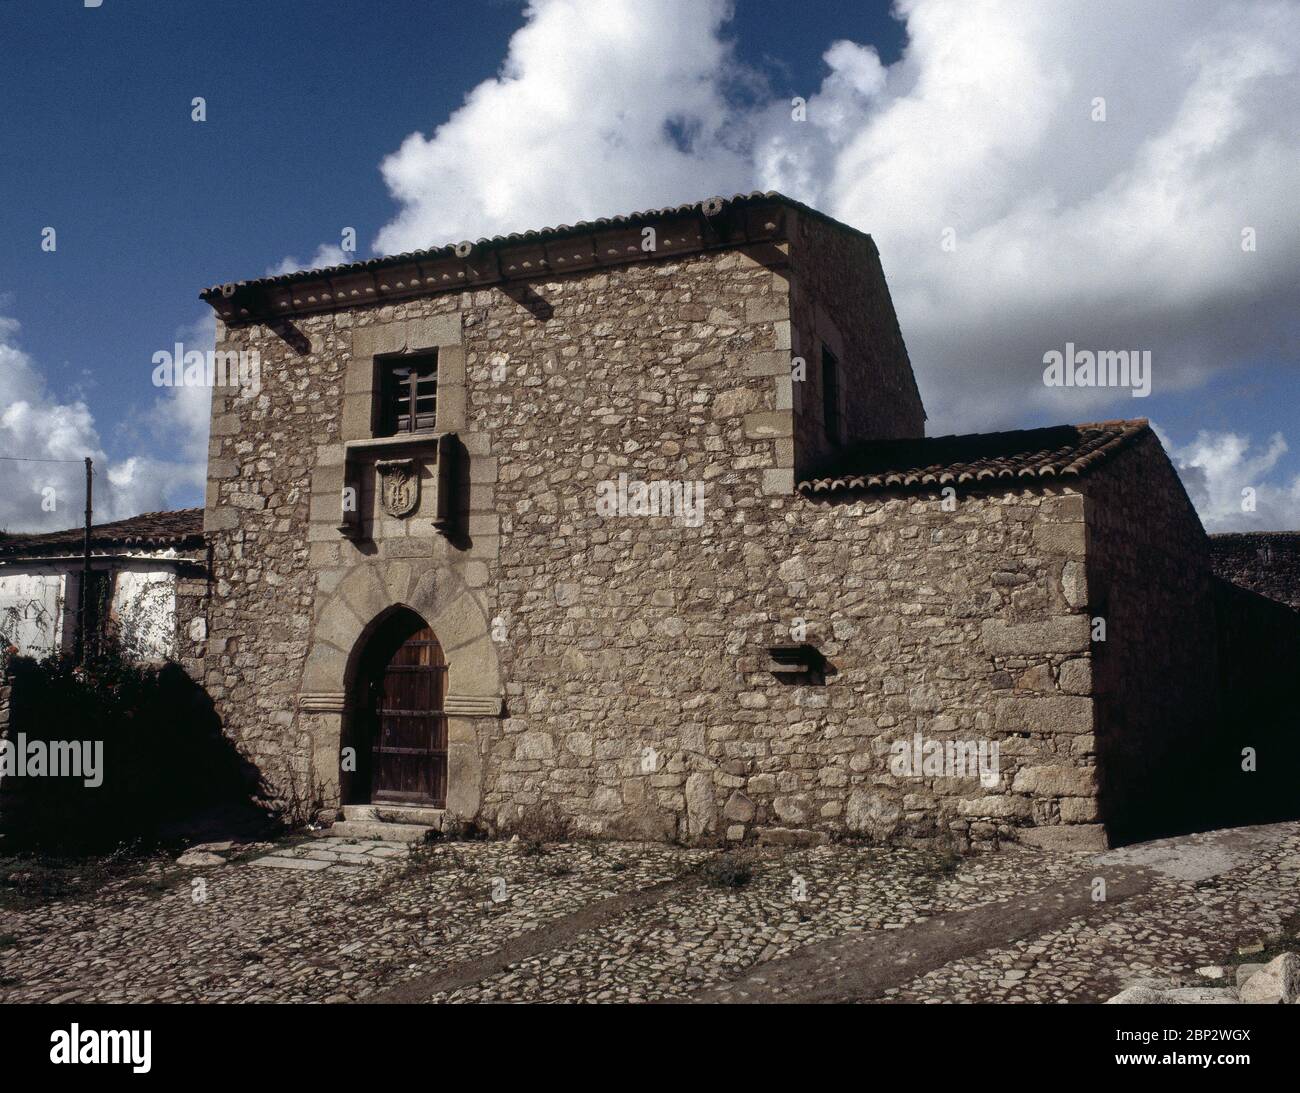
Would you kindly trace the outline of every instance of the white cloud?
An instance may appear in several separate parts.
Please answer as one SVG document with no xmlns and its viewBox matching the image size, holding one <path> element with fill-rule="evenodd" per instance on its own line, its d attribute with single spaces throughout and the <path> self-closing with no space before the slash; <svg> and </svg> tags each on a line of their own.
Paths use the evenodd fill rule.
<svg viewBox="0 0 1300 1093">
<path fill-rule="evenodd" d="M 807 121 L 794 122 L 787 99 L 761 94 L 761 80 L 738 67 L 727 39 L 731 6 L 724 0 L 531 0 L 498 75 L 470 90 L 462 106 L 428 134 L 412 133 L 380 166 L 399 211 L 377 235 L 375 251 L 387 253 L 758 188 L 782 190 L 874 235 L 936 433 L 1145 414 L 1145 401 L 1103 390 L 1044 388 L 1042 354 L 1071 341 L 1082 348 L 1152 350 L 1155 391 L 1194 389 L 1219 372 L 1247 369 L 1262 358 L 1297 366 L 1293 317 L 1300 238 L 1300 75 L 1300 8 L 1293 4 L 1093 0 L 899 0 L 909 42 L 900 61 L 885 67 L 872 47 L 849 41 L 828 42 L 825 73 L 807 74 Z M 1295 487 L 1270 484 L 1282 451 L 1276 441 L 1259 450 L 1237 433 L 1220 433 L 1173 450 L 1208 526 L 1231 524 L 1242 478 L 1258 478 L 1260 523 L 1296 527 Z M 85 402 L 52 397 L 15 343 L 13 326 L 0 327 L 0 442 L 36 452 L 98 453 L 98 436 Z M 159 506 L 170 482 L 201 483 L 207 392 L 165 392 L 133 426 L 170 447 L 167 461 L 136 457 L 110 470 L 108 503 L 122 511 Z M 34 477 L 0 496 L 0 524 L 30 510 Z M 325 267 L 355 256 L 323 244 L 308 265 Z M 1242 251 L 1241 231 L 1257 232 L 1258 250 Z M 1091 120 L 1097 98 L 1105 99 L 1106 121 Z M 940 247 L 946 228 L 955 230 L 956 250 Z M 300 268 L 290 257 L 267 272 Z"/>
<path fill-rule="evenodd" d="M 463 105 L 428 137 L 415 132 L 382 165 L 383 178 L 402 207 L 396 219 L 378 234 L 377 251 L 389 253 L 690 200 L 718 191 L 730 193 L 749 184 L 753 172 L 740 148 L 725 90 L 738 75 L 720 31 L 730 6 L 721 0 L 534 0 L 527 9 L 525 26 L 513 36 L 500 75 L 473 88 Z"/>
<path fill-rule="evenodd" d="M 151 451 L 167 453 L 165 457 L 140 455 L 110 462 L 90 409 L 81 397 L 60 398 L 46 383 L 29 355 L 18 346 L 19 323 L 0 317 L 0 436 L 0 455 L 23 457 L 23 461 L 0 460 L 0 528 L 11 531 L 42 531 L 67 529 L 80 523 L 84 509 L 84 456 L 91 456 L 95 466 L 94 519 L 98 523 L 168 508 L 186 500 L 192 503 L 206 476 L 206 452 L 210 391 L 205 388 L 163 389 L 136 421 L 124 424 L 125 438 Z M 211 317 L 175 333 L 194 348 L 211 348 L 215 326 Z M 46 489 L 53 489 L 54 510 L 45 511 Z"/>
<path fill-rule="evenodd" d="M 1199 385 L 1211 372 L 1236 366 L 1273 341 L 1285 323 L 1300 244 L 1300 134 L 1293 121 L 1300 94 L 1295 59 L 1300 52 L 1300 10 L 1288 5 L 1056 3 L 974 5 L 943 0 L 907 2 L 909 47 L 876 100 L 858 99 L 857 131 L 831 149 L 832 167 L 798 195 L 874 235 L 880 247 L 906 336 L 933 419 L 946 430 L 1010 424 L 1030 414 L 1083 421 L 1099 413 L 1141 415 L 1142 402 L 1106 392 L 1048 389 L 1040 383 L 1042 353 L 1071 341 L 1085 348 L 1152 349 L 1157 392 Z M 1241 233 L 1246 226 L 1258 232 L 1258 252 L 1242 252 Z M 834 109 L 845 109 L 834 75 L 825 85 Z M 956 229 L 956 251 L 939 246 L 946 227 Z M 1095 98 L 1105 98 L 1106 121 L 1091 120 Z"/>
<path fill-rule="evenodd" d="M 1185 389 L 1273 344 L 1290 308 L 1300 244 L 1300 135 L 1292 121 L 1299 102 L 1300 10 L 1290 4 L 1114 3 L 1073 0 L 1052 4 L 903 0 L 909 43 L 903 59 L 886 69 L 872 47 L 838 40 L 823 55 L 830 71 L 809 101 L 806 122 L 793 122 L 785 100 L 742 111 L 730 106 L 729 88 L 743 79 L 722 36 L 729 8 L 719 0 L 533 0 L 497 77 L 480 84 L 432 135 L 411 134 L 381 168 L 400 210 L 376 238 L 377 252 L 392 252 L 753 188 L 779 188 L 873 234 L 880 245 L 904 329 L 936 430 L 987 428 L 1022 420 L 1026 409 L 1078 421 L 1108 411 L 1137 415 L 1143 404 L 1106 391 L 1047 389 L 1041 384 L 1042 354 L 1071 340 L 1081 347 L 1152 349 L 1157 390 Z M 311 265 L 343 260 L 337 247 L 324 245 Z M 1259 250 L 1241 250 L 1244 228 L 1257 232 Z M 1097 98 L 1105 100 L 1106 121 L 1092 120 Z M 956 250 L 939 246 L 948 228 L 955 232 Z M 299 266 L 287 258 L 272 273 Z"/>
<path fill-rule="evenodd" d="M 204 386 L 182 386 L 160 389 L 149 406 L 126 422 L 124 429 L 137 446 L 165 454 L 165 458 L 133 457 L 117 469 L 125 484 L 149 477 L 161 477 L 166 484 L 166 493 L 172 503 L 201 504 L 206 483 L 207 453 L 211 406 L 211 389 Z M 175 338 L 187 349 L 207 353 L 215 348 L 216 314 L 206 308 L 198 319 L 175 330 Z"/>
<path fill-rule="evenodd" d="M 267 267 L 264 275 L 270 277 L 305 270 L 316 270 L 346 264 L 357 259 L 355 255 L 344 251 L 341 246 L 334 244 L 320 244 L 310 262 L 305 264 L 292 256 L 287 256 L 273 266 Z"/>
<path fill-rule="evenodd" d="M 1153 426 L 1178 470 L 1207 531 L 1218 532 L 1287 529 L 1300 528 L 1300 474 L 1295 475 L 1289 484 L 1270 483 L 1267 479 L 1289 448 L 1282 434 L 1274 433 L 1265 445 L 1257 448 L 1250 437 L 1228 432 L 1200 431 L 1195 439 L 1179 446 L 1161 428 Z"/>
<path fill-rule="evenodd" d="M 1155 393 L 1199 388 L 1214 373 L 1249 367 L 1263 356 L 1297 365 L 1292 319 L 1300 251 L 1300 76 L 1300 8 L 1293 4 L 1184 2 L 899 0 L 909 39 L 903 58 L 886 68 L 871 46 L 838 40 L 823 55 L 829 73 L 808 97 L 807 121 L 792 121 L 789 101 L 774 97 L 739 111 L 730 90 L 741 78 L 724 38 L 729 14 L 725 4 L 661 0 L 533 0 L 498 76 L 479 85 L 432 135 L 411 134 L 381 168 L 400 211 L 378 235 L 376 251 L 391 252 L 756 188 L 781 190 L 875 236 L 935 433 L 1145 414 L 1145 402 L 1124 392 L 1042 386 L 1043 354 L 1072 340 L 1079 348 L 1151 350 Z M 1241 249 L 1244 228 L 1257 232 L 1258 250 Z M 668 136 L 674 125 L 695 135 L 685 144 Z M 946 228 L 955 230 L 956 250 L 940 247 Z M 1095 99 L 1105 99 L 1105 121 L 1093 121 Z"/>
</svg>

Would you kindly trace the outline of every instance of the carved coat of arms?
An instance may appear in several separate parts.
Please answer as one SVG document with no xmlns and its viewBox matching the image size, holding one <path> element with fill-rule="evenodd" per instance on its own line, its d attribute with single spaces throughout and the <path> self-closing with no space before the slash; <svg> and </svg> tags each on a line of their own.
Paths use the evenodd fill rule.
<svg viewBox="0 0 1300 1093">
<path fill-rule="evenodd" d="M 380 478 L 380 501 L 382 509 L 387 515 L 398 518 L 410 515 L 418 507 L 420 496 L 420 476 L 415 461 L 411 459 L 376 461 L 375 466 Z"/>
</svg>

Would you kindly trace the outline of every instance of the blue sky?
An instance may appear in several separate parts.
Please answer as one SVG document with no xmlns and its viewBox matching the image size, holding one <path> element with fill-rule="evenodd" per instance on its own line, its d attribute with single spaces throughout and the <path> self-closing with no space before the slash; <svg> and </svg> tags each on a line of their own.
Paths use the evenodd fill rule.
<svg viewBox="0 0 1300 1093">
<path fill-rule="evenodd" d="M 329 258 L 344 226 L 356 227 L 360 256 L 753 188 L 780 188 L 876 235 L 936 433 L 1134 416 L 1152 417 L 1181 466 L 1208 526 L 1298 526 L 1300 505 L 1296 319 L 1295 70 L 1268 48 L 1295 44 L 1296 22 L 1283 11 L 1234 21 L 1243 62 L 1227 75 L 1200 58 L 1198 44 L 1224 41 L 1215 6 L 1182 5 L 1129 21 L 1095 4 L 968 23 L 967 5 L 915 0 L 895 15 L 884 3 L 642 0 L 615 18 L 581 0 L 516 3 L 110 0 L 91 10 L 72 0 L 13 0 L 0 6 L 0 193 L 0 414 L 22 405 L 0 428 L 0 455 L 96 454 L 104 464 L 106 514 L 201 502 L 202 407 L 177 405 L 150 384 L 154 351 L 203 337 L 200 287 Z M 1154 348 L 1154 394 L 1044 392 L 1041 354 L 1070 340 L 1097 348 Z M 0 463 L 0 525 L 14 529 L 76 522 L 38 507 L 43 482 L 74 492 L 60 467 Z M 1259 485 L 1265 512 L 1235 516 L 1240 484 Z M 791 129 L 790 97 L 807 98 L 811 125 Z M 1236 224 L 1259 227 L 1259 251 L 1242 254 Z M 1087 119 L 1093 97 L 1105 95 L 1110 115 L 1102 125 Z M 1170 75 L 1153 79 L 1156 26 Z M 1123 74 L 1128 54 L 1149 57 L 1146 73 Z M 956 229 L 957 255 L 938 249 L 942 229 Z M 193 97 L 205 97 L 207 121 L 191 121 Z M 41 251 L 45 227 L 57 230 L 57 251 Z M 1080 19 L 1109 20 L 1090 40 Z"/>
</svg>

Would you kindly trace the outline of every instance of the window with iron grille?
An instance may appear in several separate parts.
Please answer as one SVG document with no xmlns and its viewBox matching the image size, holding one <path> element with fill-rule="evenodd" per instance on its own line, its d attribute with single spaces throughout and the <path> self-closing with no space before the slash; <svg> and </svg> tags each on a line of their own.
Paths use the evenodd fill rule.
<svg viewBox="0 0 1300 1093">
<path fill-rule="evenodd" d="M 841 427 L 838 361 L 828 348 L 823 345 L 821 354 L 822 360 L 822 377 L 823 415 L 825 432 L 829 440 L 835 444 L 839 444 L 841 439 Z"/>
<path fill-rule="evenodd" d="M 382 435 L 396 435 L 401 433 L 434 430 L 436 425 L 437 381 L 437 360 L 436 353 L 381 361 Z"/>
</svg>

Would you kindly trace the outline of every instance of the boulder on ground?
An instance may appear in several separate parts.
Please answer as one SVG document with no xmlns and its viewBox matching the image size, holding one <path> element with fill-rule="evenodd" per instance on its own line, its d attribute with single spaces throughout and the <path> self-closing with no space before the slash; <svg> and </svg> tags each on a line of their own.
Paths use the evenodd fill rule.
<svg viewBox="0 0 1300 1093">
<path fill-rule="evenodd" d="M 1241 988 L 1241 1000 L 1246 1003 L 1261 1004 L 1296 1004 L 1300 999 L 1300 958 L 1297 954 L 1288 952 L 1279 956 L 1249 977 Z"/>
<path fill-rule="evenodd" d="M 1108 1000 L 1106 1004 L 1300 1004 L 1300 955 L 1288 951 L 1266 964 L 1253 963 L 1236 966 L 1209 966 L 1196 969 L 1199 976 L 1208 979 L 1226 982 L 1235 974 L 1236 986 L 1185 985 L 1174 979 L 1146 977 L 1129 981 L 1121 992 Z"/>
<path fill-rule="evenodd" d="M 226 864 L 226 859 L 214 853 L 194 848 L 187 851 L 177 858 L 176 865 L 183 867 L 207 867 L 220 866 Z"/>
<path fill-rule="evenodd" d="M 1171 1004 L 1237 1004 L 1240 1000 L 1237 991 L 1233 988 L 1186 987 L 1163 991 L 1162 1003 Z"/>
<path fill-rule="evenodd" d="M 1173 987 L 1164 989 L 1148 986 L 1131 986 L 1109 1000 L 1105 1004 L 1236 1004 L 1240 1001 L 1237 991 L 1231 988 L 1185 987 Z"/>
<path fill-rule="evenodd" d="M 1107 1000 L 1106 1004 L 1160 1004 L 1163 1000 L 1162 992 L 1146 987 L 1132 987 L 1120 992 L 1115 996 Z"/>
</svg>

